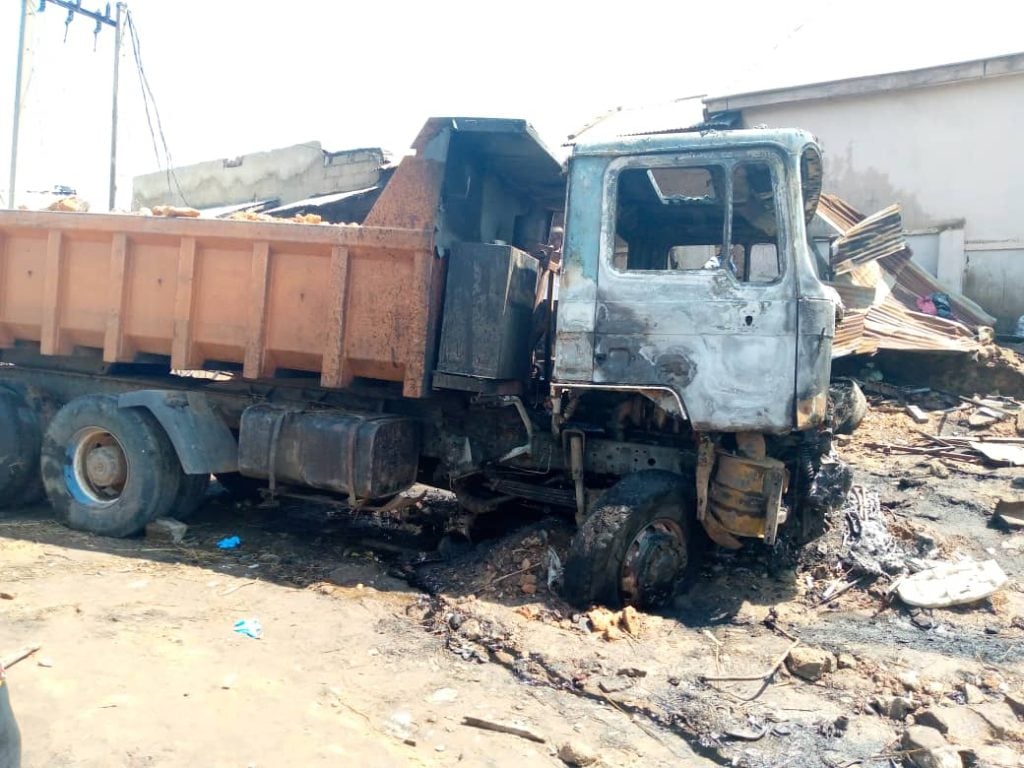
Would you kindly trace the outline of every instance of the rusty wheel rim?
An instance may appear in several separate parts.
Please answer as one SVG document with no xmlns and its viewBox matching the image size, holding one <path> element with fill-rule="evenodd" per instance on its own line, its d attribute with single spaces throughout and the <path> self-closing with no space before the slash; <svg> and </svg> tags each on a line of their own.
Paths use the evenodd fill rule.
<svg viewBox="0 0 1024 768">
<path fill-rule="evenodd" d="M 680 574 L 685 570 L 688 560 L 685 534 L 677 521 L 669 518 L 656 518 L 638 532 L 630 543 L 623 560 L 620 576 L 620 589 L 623 603 L 636 606 L 658 605 L 667 601 L 674 593 Z"/>
<path fill-rule="evenodd" d="M 78 431 L 71 439 L 67 451 L 68 461 L 65 467 L 65 480 L 70 491 L 79 502 L 94 506 L 108 506 L 119 499 L 128 481 L 130 467 L 124 448 L 112 433 L 97 427 L 88 427 Z"/>
</svg>

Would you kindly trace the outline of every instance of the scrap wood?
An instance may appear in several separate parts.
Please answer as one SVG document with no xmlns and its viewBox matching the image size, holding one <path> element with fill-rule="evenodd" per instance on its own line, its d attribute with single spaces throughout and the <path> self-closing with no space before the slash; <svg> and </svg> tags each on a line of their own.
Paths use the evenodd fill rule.
<svg viewBox="0 0 1024 768">
<path fill-rule="evenodd" d="M 38 644 L 26 646 L 3 658 L 0 662 L 0 668 L 8 669 L 17 663 L 29 657 L 38 651 L 42 646 Z"/>
<path fill-rule="evenodd" d="M 864 445 L 882 450 L 888 453 L 895 452 L 933 457 L 980 464 L 983 459 L 992 463 L 1016 466 L 1024 466 L 1024 440 L 1017 438 L 988 438 L 981 440 L 975 437 L 933 436 L 917 429 L 917 433 L 934 444 L 930 446 L 922 446 L 869 442 Z"/>
<path fill-rule="evenodd" d="M 766 673 L 755 675 L 733 676 L 710 676 L 703 675 L 697 678 L 703 682 L 745 682 L 760 681 L 768 683 L 785 661 L 791 651 L 799 645 L 800 640 L 796 639 L 788 646 L 786 650 L 769 669 Z"/>
<path fill-rule="evenodd" d="M 972 404 L 981 408 L 999 412 L 1005 416 L 1017 416 L 1020 412 L 1020 408 L 1010 409 L 1003 407 L 989 400 L 984 400 L 977 398 L 971 398 L 957 395 L 957 397 L 962 401 L 966 403 Z"/>
<path fill-rule="evenodd" d="M 464 716 L 462 722 L 463 725 L 497 732 L 511 734 L 538 743 L 545 743 L 547 738 L 535 732 L 523 727 L 475 717 L 469 716 Z"/>
<path fill-rule="evenodd" d="M 906 411 L 916 423 L 923 424 L 929 422 L 930 418 L 920 407 L 916 405 L 909 404 L 904 407 Z"/>
<path fill-rule="evenodd" d="M 851 589 L 863 580 L 864 576 L 844 583 L 835 589 L 831 594 L 827 594 L 820 599 L 816 607 L 820 608 L 831 602 Z"/>
<path fill-rule="evenodd" d="M 235 585 L 221 592 L 221 596 L 225 596 L 229 595 L 238 590 L 250 585 L 257 583 L 255 580 L 249 580 Z"/>
<path fill-rule="evenodd" d="M 498 583 L 514 576 L 535 570 L 541 563 L 531 563 L 528 567 L 522 568 L 495 578 L 486 586 L 489 587 L 493 586 Z"/>
<path fill-rule="evenodd" d="M 977 436 L 964 437 L 947 435 L 940 436 L 932 435 L 920 430 L 915 430 L 924 437 L 935 442 L 942 443 L 949 445 L 967 445 L 974 442 L 980 442 Z M 1016 437 L 983 436 L 983 442 L 996 444 L 1019 445 L 1024 445 L 1024 438 Z"/>
<path fill-rule="evenodd" d="M 924 455 L 928 456 L 937 455 L 941 456 L 954 447 L 949 445 L 943 445 L 930 447 L 918 446 L 895 443 L 865 442 L 866 446 L 879 449 L 889 452 L 894 451 L 916 455 Z"/>
</svg>

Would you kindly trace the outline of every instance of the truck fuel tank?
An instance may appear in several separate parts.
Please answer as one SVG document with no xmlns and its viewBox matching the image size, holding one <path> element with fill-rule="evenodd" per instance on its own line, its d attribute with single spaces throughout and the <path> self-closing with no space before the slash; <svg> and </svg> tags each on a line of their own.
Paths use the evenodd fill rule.
<svg viewBox="0 0 1024 768">
<path fill-rule="evenodd" d="M 400 492 L 413 484 L 417 474 L 420 439 L 418 425 L 411 419 L 389 415 L 365 414 L 336 410 L 295 410 L 259 403 L 246 409 L 241 418 L 239 441 L 239 470 L 243 475 L 302 485 L 346 494 L 355 499 L 368 499 L 389 496 Z"/>
</svg>

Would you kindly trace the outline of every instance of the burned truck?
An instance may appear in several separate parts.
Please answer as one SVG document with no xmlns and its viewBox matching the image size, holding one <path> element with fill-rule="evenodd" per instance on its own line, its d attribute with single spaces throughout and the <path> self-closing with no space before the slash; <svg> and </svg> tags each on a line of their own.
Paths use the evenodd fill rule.
<svg viewBox="0 0 1024 768">
<path fill-rule="evenodd" d="M 461 525 L 479 514 L 515 514 L 520 502 L 565 512 L 578 526 L 565 567 L 564 594 L 575 603 L 655 605 L 668 599 L 686 577 L 695 544 L 704 536 L 733 549 L 750 539 L 772 546 L 787 529 L 807 538 L 820 526 L 830 488 L 843 479 L 832 449 L 827 390 L 837 304 L 817 273 L 805 230 L 820 193 L 821 154 L 812 137 L 799 130 L 697 130 L 576 144 L 564 168 L 524 121 L 497 119 L 431 118 L 360 223 L 332 225 L 15 211 L 0 212 L 0 502 L 13 508 L 45 494 L 59 519 L 71 527 L 107 536 L 133 536 L 155 517 L 189 515 L 201 502 L 212 475 L 228 489 L 257 484 L 269 495 L 312 489 L 345 497 L 353 507 L 398 495 L 417 482 L 455 491 Z"/>
</svg>

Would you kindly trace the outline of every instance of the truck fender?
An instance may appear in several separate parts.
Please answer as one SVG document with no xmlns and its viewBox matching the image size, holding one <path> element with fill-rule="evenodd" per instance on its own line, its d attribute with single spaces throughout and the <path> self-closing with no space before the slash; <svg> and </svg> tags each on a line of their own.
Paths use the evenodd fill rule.
<svg viewBox="0 0 1024 768">
<path fill-rule="evenodd" d="M 238 444 L 230 429 L 219 414 L 212 408 L 206 396 L 200 393 L 159 390 L 138 390 L 118 396 L 118 408 L 141 408 L 150 412 L 161 425 L 171 442 L 184 472 L 193 475 L 236 472 L 238 468 Z"/>
</svg>

